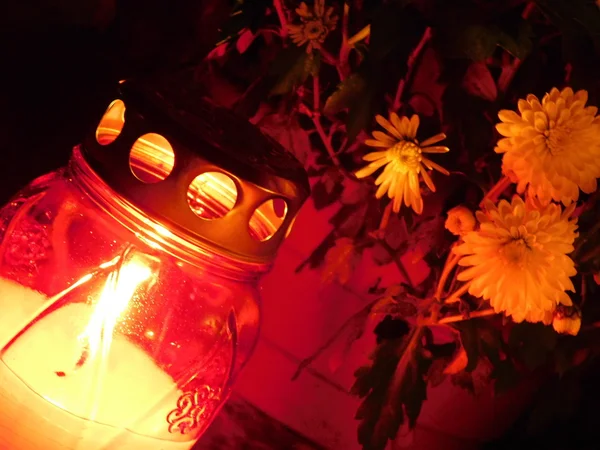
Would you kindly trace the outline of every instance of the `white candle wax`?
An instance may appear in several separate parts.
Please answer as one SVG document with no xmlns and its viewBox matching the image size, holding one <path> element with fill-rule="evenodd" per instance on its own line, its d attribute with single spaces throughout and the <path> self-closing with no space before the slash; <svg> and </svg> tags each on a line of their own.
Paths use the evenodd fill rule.
<svg viewBox="0 0 600 450">
<path fill-rule="evenodd" d="M 122 336 L 115 335 L 106 353 L 97 355 L 75 371 L 75 365 L 82 350 L 80 335 L 91 320 L 94 307 L 86 304 L 70 304 L 45 317 L 20 336 L 6 351 L 0 364 L 0 450 L 103 450 L 132 449 L 155 450 L 188 450 L 194 442 L 185 441 L 187 436 L 168 433 L 167 414 L 177 407 L 177 400 L 181 394 L 172 378 L 158 367 L 146 353 Z M 47 300 L 42 294 L 0 278 L 0 343 L 4 344 L 34 318 Z"/>
</svg>

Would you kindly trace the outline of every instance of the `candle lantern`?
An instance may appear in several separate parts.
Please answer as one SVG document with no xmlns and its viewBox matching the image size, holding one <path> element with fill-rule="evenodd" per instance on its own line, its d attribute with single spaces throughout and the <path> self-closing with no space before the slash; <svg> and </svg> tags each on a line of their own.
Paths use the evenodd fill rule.
<svg viewBox="0 0 600 450">
<path fill-rule="evenodd" d="M 227 397 L 234 378 L 251 353 L 258 334 L 260 306 L 256 284 L 270 266 L 309 190 L 306 174 L 298 162 L 249 123 L 206 101 L 189 100 L 174 90 L 137 82 L 124 82 L 96 128 L 73 152 L 69 166 L 33 181 L 0 210 L 0 448 L 13 450 L 132 449 L 156 450 L 189 449 L 206 428 Z"/>
</svg>

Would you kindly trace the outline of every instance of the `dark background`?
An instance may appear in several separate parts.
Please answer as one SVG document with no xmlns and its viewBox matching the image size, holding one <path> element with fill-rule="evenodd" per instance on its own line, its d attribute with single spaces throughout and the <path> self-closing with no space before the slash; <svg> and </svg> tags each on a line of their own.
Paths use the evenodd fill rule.
<svg viewBox="0 0 600 450">
<path fill-rule="evenodd" d="M 5 202 L 15 190 L 37 176 L 65 164 L 72 147 L 80 141 L 83 134 L 95 125 L 111 98 L 111 93 L 118 81 L 128 77 L 157 76 L 163 73 L 181 72 L 198 63 L 213 46 L 218 37 L 217 24 L 226 20 L 229 10 L 228 1 L 184 0 L 173 1 L 157 0 L 25 0 L 4 3 L 0 8 L 0 189 L 0 201 Z"/>
</svg>

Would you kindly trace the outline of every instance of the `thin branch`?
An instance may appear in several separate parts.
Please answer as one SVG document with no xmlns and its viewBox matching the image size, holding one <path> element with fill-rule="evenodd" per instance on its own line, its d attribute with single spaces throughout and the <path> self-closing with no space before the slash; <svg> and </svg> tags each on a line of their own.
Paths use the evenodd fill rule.
<svg viewBox="0 0 600 450">
<path fill-rule="evenodd" d="M 498 314 L 494 309 L 490 308 L 485 310 L 471 312 L 467 317 L 464 315 L 457 315 L 445 317 L 439 320 L 436 324 L 445 324 L 463 321 L 468 320 L 474 318 L 489 316 Z"/>
<path fill-rule="evenodd" d="M 316 112 L 320 112 L 320 94 L 319 79 L 319 75 L 317 74 L 313 76 L 313 111 Z"/>
<path fill-rule="evenodd" d="M 398 255 L 396 250 L 391 247 L 384 239 L 379 239 L 378 241 L 380 245 L 384 247 L 384 248 L 393 258 L 394 262 L 403 278 L 405 279 L 407 283 L 411 288 L 416 288 L 404 264 L 401 259 Z"/>
<path fill-rule="evenodd" d="M 339 78 L 343 81 L 345 79 L 345 75 L 341 67 L 340 61 L 330 53 L 322 46 L 319 49 L 324 62 L 333 66 L 335 66 L 338 73 Z"/>
<path fill-rule="evenodd" d="M 299 365 L 298 368 L 292 377 L 292 380 L 297 379 L 304 369 L 311 365 L 319 356 L 333 344 L 346 328 L 353 324 L 354 320 L 362 315 L 369 312 L 375 303 L 381 299 L 377 299 L 372 301 L 350 317 L 320 346 L 317 349 L 312 355 L 302 360 Z"/>
<path fill-rule="evenodd" d="M 349 66 L 349 56 L 351 48 L 348 43 L 348 32 L 349 12 L 350 8 L 348 3 L 344 1 L 342 24 L 342 41 L 339 54 L 339 62 L 340 72 L 346 77 L 350 71 Z M 344 78 L 340 77 L 342 80 Z"/>
<path fill-rule="evenodd" d="M 498 82 L 498 91 L 504 94 L 507 90 L 523 60 L 518 58 L 515 58 L 510 65 L 505 66 L 502 71 L 499 77 Z M 521 15 L 524 20 L 530 17 L 536 6 L 534 2 L 530 2 L 526 6 Z"/>
<path fill-rule="evenodd" d="M 445 285 L 447 281 L 448 277 L 460 259 L 458 255 L 454 254 L 450 248 L 450 252 L 447 258 L 438 283 L 434 297 L 438 302 L 441 298 Z"/>
<path fill-rule="evenodd" d="M 350 38 L 347 42 L 349 47 L 354 47 L 355 44 L 363 40 L 369 36 L 371 31 L 371 25 L 367 25 L 367 26 Z"/>
<path fill-rule="evenodd" d="M 287 20 L 283 6 L 281 0 L 274 0 L 273 4 L 278 16 L 281 25 L 281 29 L 280 34 L 282 38 L 286 38 L 287 36 Z"/>
<path fill-rule="evenodd" d="M 432 36 L 431 28 L 427 27 L 417 46 L 412 51 L 407 61 L 407 71 L 405 76 L 399 82 L 396 92 L 392 107 L 392 111 L 396 111 L 400 108 L 402 96 L 407 82 L 412 76 L 412 75 L 416 61 Z"/>
<path fill-rule="evenodd" d="M 470 282 L 466 283 L 454 292 L 443 301 L 446 303 L 453 303 L 459 301 L 461 295 L 465 294 L 470 286 Z"/>
<path fill-rule="evenodd" d="M 300 102 L 299 111 L 307 116 L 312 120 L 316 130 L 320 137 L 326 150 L 329 155 L 331 160 L 336 166 L 341 167 L 341 164 L 333 149 L 331 145 L 331 141 L 328 137 L 324 130 L 320 121 L 320 113 L 311 111 L 307 106 Z M 312 95 L 320 95 L 317 90 L 317 94 Z"/>
<path fill-rule="evenodd" d="M 481 201 L 479 205 L 480 208 L 483 208 L 485 202 L 488 200 L 492 201 L 494 204 L 498 200 L 499 196 L 509 187 L 512 182 L 507 176 L 503 176 L 485 195 Z"/>
</svg>

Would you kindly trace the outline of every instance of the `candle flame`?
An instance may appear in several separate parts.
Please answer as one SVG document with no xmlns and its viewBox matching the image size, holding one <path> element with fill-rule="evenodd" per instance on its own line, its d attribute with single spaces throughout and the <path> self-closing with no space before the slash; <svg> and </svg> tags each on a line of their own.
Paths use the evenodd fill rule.
<svg viewBox="0 0 600 450">
<path fill-rule="evenodd" d="M 133 258 L 122 266 L 119 270 L 112 271 L 109 275 L 104 288 L 97 302 L 89 323 L 80 337 L 84 347 L 81 357 L 75 366 L 81 367 L 89 357 L 94 359 L 100 350 L 105 357 L 111 346 L 114 329 L 119 319 L 128 306 L 130 301 L 139 285 L 152 275 L 151 269 L 138 258 Z"/>
</svg>

